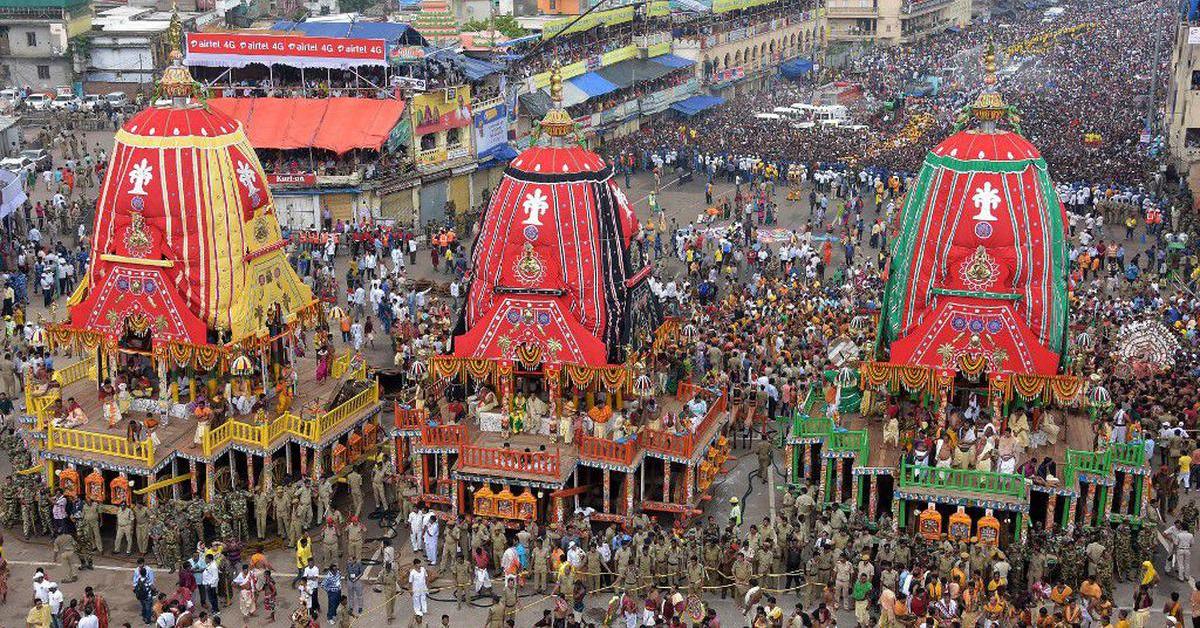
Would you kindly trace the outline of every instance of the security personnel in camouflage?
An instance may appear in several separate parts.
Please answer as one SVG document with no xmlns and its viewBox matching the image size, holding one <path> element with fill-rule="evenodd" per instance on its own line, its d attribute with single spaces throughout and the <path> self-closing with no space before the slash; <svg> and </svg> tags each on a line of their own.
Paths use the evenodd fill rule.
<svg viewBox="0 0 1200 628">
<path fill-rule="evenodd" d="M 86 500 L 81 506 L 80 510 L 72 515 L 75 520 L 75 527 L 76 549 L 82 569 L 92 569 L 92 562 L 96 549 L 94 545 L 94 538 L 84 521 L 84 513 L 87 506 Z"/>
<path fill-rule="evenodd" d="M 1121 523 L 1118 527 L 1115 537 L 1113 558 L 1114 562 L 1114 574 L 1117 582 L 1126 582 L 1130 577 L 1129 573 L 1136 561 L 1133 546 L 1132 533 L 1128 523 Z"/>
<path fill-rule="evenodd" d="M 181 527 L 173 525 L 169 520 L 163 523 L 163 531 L 161 543 L 155 543 L 156 553 L 161 553 L 161 560 L 165 567 L 169 569 L 178 564 L 182 554 L 180 540 L 180 535 Z M 158 549 L 161 544 L 161 551 Z M 189 552 L 193 550 L 188 549 Z"/>
<path fill-rule="evenodd" d="M 36 493 L 31 483 L 27 481 L 22 481 L 18 490 L 18 496 L 20 508 L 22 530 L 24 538 L 27 540 L 35 534 L 36 530 Z"/>
<path fill-rule="evenodd" d="M 204 531 L 205 505 L 201 499 L 194 499 L 186 504 L 186 520 L 194 532 L 196 543 L 201 543 L 206 541 Z"/>
<path fill-rule="evenodd" d="M 236 490 L 230 496 L 227 504 L 228 508 L 228 517 L 232 526 L 234 538 L 245 541 L 249 536 L 249 531 L 247 525 L 247 499 L 244 491 Z"/>
<path fill-rule="evenodd" d="M 8 474 L 0 484 L 0 500 L 2 500 L 3 510 L 2 516 L 0 520 L 5 528 L 10 528 L 15 526 L 20 519 L 20 504 L 18 498 L 18 492 L 12 476 Z"/>
<path fill-rule="evenodd" d="M 159 506 L 154 509 L 150 516 L 150 521 L 148 525 L 148 536 L 152 545 L 155 557 L 156 563 L 160 568 L 168 569 L 172 569 L 174 565 L 166 561 L 164 542 L 165 529 L 167 525 L 163 518 L 164 511 L 163 507 Z M 141 528 L 139 524 L 139 533 Z"/>
<path fill-rule="evenodd" d="M 46 485 L 39 482 L 37 485 L 37 500 L 39 524 L 42 534 L 50 535 L 53 534 L 52 502 L 50 490 Z"/>
</svg>

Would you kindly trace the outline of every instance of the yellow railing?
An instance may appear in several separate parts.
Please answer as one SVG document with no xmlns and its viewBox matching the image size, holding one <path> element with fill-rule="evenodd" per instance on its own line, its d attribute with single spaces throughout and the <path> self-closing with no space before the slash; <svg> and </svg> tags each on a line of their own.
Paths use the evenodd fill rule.
<svg viewBox="0 0 1200 628">
<path fill-rule="evenodd" d="M 238 421 L 228 421 L 207 433 L 203 443 L 203 453 L 207 458 L 232 441 L 264 450 L 287 433 L 309 442 L 316 443 L 325 435 L 350 417 L 379 402 L 379 388 L 377 380 L 370 387 L 339 406 L 312 419 L 306 419 L 287 412 L 264 425 L 254 425 Z"/>
<path fill-rule="evenodd" d="M 59 383 L 64 388 L 72 384 L 92 376 L 93 366 L 95 362 L 94 353 L 91 358 L 86 358 L 54 372 L 53 379 Z"/>
<path fill-rule="evenodd" d="M 59 449 L 71 449 L 89 453 L 114 456 L 140 462 L 149 466 L 154 463 L 154 449 L 152 441 L 131 442 L 121 436 L 72 429 L 58 428 L 48 423 L 46 446 L 48 451 Z"/>
<path fill-rule="evenodd" d="M 60 398 L 59 392 L 55 390 L 45 395 L 37 396 L 27 395 L 27 409 L 30 415 L 36 417 L 38 430 L 45 430 L 50 420 L 50 409 L 56 400 Z"/>
<path fill-rule="evenodd" d="M 379 388 L 378 381 L 373 381 L 369 388 L 360 393 L 333 409 L 319 416 L 316 421 L 316 432 L 312 441 L 318 441 L 329 431 L 341 424 L 345 419 L 374 404 L 379 402 Z"/>
</svg>

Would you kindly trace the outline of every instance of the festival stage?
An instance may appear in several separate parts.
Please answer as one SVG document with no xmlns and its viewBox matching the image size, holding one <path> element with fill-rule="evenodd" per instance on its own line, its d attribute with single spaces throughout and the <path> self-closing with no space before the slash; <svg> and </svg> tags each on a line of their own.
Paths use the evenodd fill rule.
<svg viewBox="0 0 1200 628">
<path fill-rule="evenodd" d="M 267 469 L 280 476 L 294 475 L 308 465 L 310 453 L 313 468 L 337 470 L 383 436 L 371 420 L 380 410 L 378 382 L 367 380 L 364 367 L 351 370 L 348 354 L 334 361 L 336 375 L 316 382 L 317 359 L 296 358 L 300 386 L 289 408 L 279 414 L 273 396 L 265 402 L 265 413 L 238 414 L 233 409 L 224 421 L 212 424 L 200 444 L 195 444 L 196 422 L 186 403 L 169 402 L 169 419 L 163 422 L 158 399 L 136 399 L 121 423 L 111 428 L 106 425 L 93 370 L 84 360 L 59 371 L 55 378 L 63 385 L 41 396 L 29 391 L 30 412 L 24 432 L 41 449 L 40 456 L 50 464 L 58 463 L 143 479 L 133 484 L 147 484 L 182 473 L 196 473 L 199 467 L 215 473 L 214 465 L 229 468 L 236 454 L 239 471 L 226 472 L 225 477 L 249 479 Z M 60 394 L 64 404 L 73 397 L 89 420 L 85 424 L 68 427 L 56 426 L 51 407 Z M 126 435 L 130 418 L 144 426 L 141 437 L 132 440 Z"/>
</svg>

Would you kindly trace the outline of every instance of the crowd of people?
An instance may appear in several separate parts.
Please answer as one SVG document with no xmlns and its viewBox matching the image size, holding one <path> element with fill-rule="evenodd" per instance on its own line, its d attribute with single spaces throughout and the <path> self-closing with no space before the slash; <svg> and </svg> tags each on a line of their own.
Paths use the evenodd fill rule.
<svg viewBox="0 0 1200 628">
<path fill-rule="evenodd" d="M 666 310 L 700 329 L 692 340 L 662 349 L 656 358 L 672 384 L 685 379 L 730 392 L 762 412 L 739 412 L 735 403 L 729 435 L 758 433 L 768 418 L 829 414 L 845 400 L 827 374 L 837 366 L 831 348 L 872 351 L 871 315 L 878 310 L 895 220 L 928 147 L 950 132 L 958 112 L 974 95 L 965 63 L 992 38 L 1014 68 L 1000 88 L 1023 113 L 1024 132 L 1045 155 L 1068 215 L 1075 345 L 1086 347 L 1071 368 L 1100 379 L 1114 402 L 1084 411 L 1019 406 L 1000 416 L 965 392 L 940 417 L 910 400 L 885 395 L 862 408 L 883 439 L 876 455 L 914 465 L 1018 474 L 1052 488 L 1061 475 L 1050 455 L 1069 428 L 1098 451 L 1115 444 L 1143 448 L 1152 470 L 1142 522 L 1091 527 L 1042 525 L 995 546 L 957 539 L 928 540 L 899 527 L 895 508 L 865 509 L 841 490 L 828 501 L 810 474 L 776 495 L 779 507 L 751 515 L 737 499 L 683 522 L 659 519 L 638 508 L 623 526 L 594 523 L 585 508 L 552 525 L 515 528 L 481 517 L 438 517 L 420 501 L 416 484 L 373 467 L 369 479 L 379 519 L 392 522 L 397 535 L 368 542 L 362 474 L 347 473 L 348 503 L 337 503 L 332 480 L 215 500 L 230 505 L 210 531 L 184 505 L 170 504 L 143 544 L 137 507 L 118 515 L 117 536 L 171 570 L 168 575 L 139 564 L 126 581 L 141 617 L 113 617 L 109 600 L 89 586 L 77 600 L 66 597 L 45 567 L 34 572 L 31 595 L 6 596 L 11 568 L 0 555 L 0 603 L 29 604 L 27 627 L 104 628 L 137 621 L 162 628 L 252 625 L 284 619 L 301 628 L 411 617 L 411 624 L 463 624 L 440 612 L 481 606 L 487 626 L 838 626 L 1149 626 L 1200 618 L 1200 584 L 1177 586 L 1169 580 L 1191 581 L 1190 554 L 1200 515 L 1189 494 L 1200 471 L 1198 376 L 1200 372 L 1200 261 L 1188 187 L 1156 170 L 1159 157 L 1140 137 L 1144 117 L 1137 96 L 1148 91 L 1155 37 L 1166 37 L 1173 7 L 1155 0 L 1103 7 L 1071 2 L 1065 17 L 1046 25 L 1035 12 L 1000 29 L 972 27 L 910 46 L 876 49 L 854 59 L 845 77 L 860 83 L 870 99 L 896 99 L 916 78 L 944 76 L 942 91 L 869 116 L 869 131 L 798 126 L 745 114 L 808 99 L 813 86 L 775 82 L 688 121 L 660 120 L 605 148 L 626 178 L 649 171 L 658 178 L 637 252 L 657 268 L 654 291 Z M 471 275 L 466 240 L 449 228 L 411 229 L 337 220 L 327 213 L 311 229 L 289 231 L 289 259 L 317 296 L 345 309 L 335 328 L 344 344 L 359 351 L 389 337 L 394 367 L 406 374 L 419 357 L 443 352 Z M 87 227 L 74 228 L 104 167 L 104 149 L 90 150 L 65 126 L 45 131 L 59 165 L 27 183 L 42 198 L 6 219 L 10 237 L 0 244 L 6 322 L 0 412 L 14 469 L 31 463 L 9 420 L 26 370 L 53 370 L 26 311 L 61 303 L 87 265 Z M 5 524 L 25 523 L 53 539 L 64 582 L 104 547 L 96 514 L 33 487 L 4 486 Z M 1119 360 L 1123 324 L 1159 320 L 1179 347 L 1166 370 L 1150 378 Z M 707 197 L 694 208 L 664 207 L 659 195 L 678 170 L 690 172 Z M 627 37 L 600 39 L 590 32 L 541 49 L 539 59 L 598 54 Z M 781 455 L 773 440 L 745 437 L 746 452 L 758 465 L 750 480 L 764 483 Z M 260 540 L 271 524 L 287 543 L 287 560 L 273 564 L 249 536 L 251 514 Z M 737 26 L 710 14 L 680 27 L 681 35 L 705 36 Z M 307 169 L 285 155 L 275 171 Z"/>
</svg>

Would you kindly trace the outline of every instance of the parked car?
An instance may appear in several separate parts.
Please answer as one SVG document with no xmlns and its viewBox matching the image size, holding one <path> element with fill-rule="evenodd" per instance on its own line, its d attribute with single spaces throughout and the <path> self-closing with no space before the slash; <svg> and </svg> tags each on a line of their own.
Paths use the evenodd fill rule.
<svg viewBox="0 0 1200 628">
<path fill-rule="evenodd" d="M 7 102 L 12 110 L 17 110 L 22 104 L 24 99 L 23 98 L 20 91 L 15 89 L 4 89 L 0 91 L 0 100 Z"/>
<path fill-rule="evenodd" d="M 53 159 L 49 151 L 42 149 L 27 149 L 20 152 L 19 155 L 28 159 L 32 162 L 36 171 L 44 171 L 53 168 Z"/>
<path fill-rule="evenodd" d="M 124 109 L 129 103 L 128 96 L 123 92 L 111 92 L 104 95 L 104 98 L 113 109 Z"/>
<path fill-rule="evenodd" d="M 34 170 L 34 164 L 25 156 L 19 154 L 17 155 L 0 160 L 0 169 L 16 173 Z"/>
<path fill-rule="evenodd" d="M 80 109 L 81 101 L 72 94 L 58 94 L 50 103 L 50 110 L 63 110 L 76 111 Z"/>
<path fill-rule="evenodd" d="M 26 97 L 24 103 L 27 108 L 38 111 L 44 111 L 49 109 L 52 98 L 47 94 L 31 94 Z"/>
</svg>

